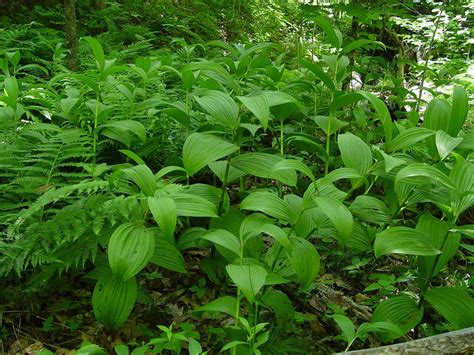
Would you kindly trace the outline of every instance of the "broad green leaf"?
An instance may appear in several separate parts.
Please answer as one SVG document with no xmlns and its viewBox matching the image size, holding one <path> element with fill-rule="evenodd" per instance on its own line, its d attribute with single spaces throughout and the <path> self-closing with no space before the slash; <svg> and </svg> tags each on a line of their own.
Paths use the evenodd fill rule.
<svg viewBox="0 0 474 355">
<path fill-rule="evenodd" d="M 269 106 L 272 107 L 296 102 L 296 100 L 289 94 L 282 91 L 270 91 L 266 90 L 268 91 L 262 91 L 262 95 L 263 95 L 267 98 Z"/>
<path fill-rule="evenodd" d="M 238 96 L 237 98 L 243 103 L 245 107 L 255 115 L 260 122 L 264 130 L 267 130 L 270 113 L 270 108 L 268 100 L 266 96 L 261 94 L 251 96 Z"/>
<path fill-rule="evenodd" d="M 388 254 L 402 254 L 427 256 L 440 254 L 440 251 L 433 246 L 425 237 L 424 234 L 414 229 L 408 228 L 409 227 L 396 226 L 382 231 L 377 234 L 374 245 L 375 256 L 378 257 Z"/>
<path fill-rule="evenodd" d="M 435 142 L 438 154 L 441 161 L 443 160 L 462 142 L 463 138 L 461 137 L 453 138 L 448 134 L 438 129 L 435 136 Z"/>
<path fill-rule="evenodd" d="M 301 238 L 294 238 L 291 240 L 292 244 L 292 250 L 289 256 L 290 265 L 295 272 L 300 283 L 300 289 L 307 292 L 310 288 L 320 270 L 320 258 L 318 253 L 313 244 L 306 240 Z"/>
<path fill-rule="evenodd" d="M 294 308 L 291 301 L 287 295 L 281 291 L 270 288 L 265 292 L 262 298 L 262 303 L 267 307 L 271 308 L 274 313 L 276 318 L 277 324 L 284 326 L 288 322 L 292 322 L 294 318 L 295 312 Z"/>
<path fill-rule="evenodd" d="M 359 179 L 363 177 L 359 171 L 358 169 L 348 168 L 346 168 L 342 167 L 344 168 L 339 168 L 330 172 L 329 174 L 322 178 L 317 181 L 323 181 L 327 183 L 332 183 L 339 180 L 344 179 Z"/>
<path fill-rule="evenodd" d="M 234 297 L 228 296 L 223 296 L 204 305 L 195 310 L 195 312 L 218 312 L 227 314 L 234 318 L 237 307 L 237 301 Z"/>
<path fill-rule="evenodd" d="M 248 174 L 263 178 L 275 179 L 289 186 L 296 186 L 297 180 L 297 176 L 295 170 L 283 170 L 272 173 L 273 167 L 284 159 L 279 156 L 265 153 L 249 153 L 237 156 L 230 161 L 230 165 Z"/>
<path fill-rule="evenodd" d="M 227 272 L 234 283 L 243 293 L 247 299 L 250 303 L 254 303 L 256 300 L 256 296 L 261 289 L 264 285 L 267 274 L 267 271 L 263 267 L 256 265 L 235 265 L 231 264 L 226 266 Z"/>
<path fill-rule="evenodd" d="M 112 139 L 119 141 L 127 146 L 131 146 L 131 134 L 132 134 L 139 138 L 142 142 L 146 142 L 146 132 L 145 128 L 141 122 L 130 120 L 122 120 L 120 121 L 115 121 L 103 124 L 97 128 L 104 135 Z"/>
<path fill-rule="evenodd" d="M 430 289 L 426 294 L 426 299 L 435 309 L 439 313 L 450 322 L 458 329 L 468 328 L 474 326 L 474 300 L 467 293 L 460 289 L 448 287 L 437 287 L 439 288 Z"/>
<path fill-rule="evenodd" d="M 474 205 L 474 165 L 470 162 L 465 160 L 455 164 L 450 173 L 450 178 L 457 190 L 451 192 L 451 205 L 453 209 L 453 213 L 456 217 Z"/>
<path fill-rule="evenodd" d="M 452 137 L 456 137 L 463 126 L 468 114 L 469 108 L 469 99 L 465 89 L 460 86 L 456 86 L 453 90 L 453 96 L 452 107 L 448 129 L 447 133 L 449 133 Z"/>
<path fill-rule="evenodd" d="M 88 43 L 92 50 L 98 68 L 101 73 L 104 71 L 105 67 L 105 57 L 102 46 L 98 40 L 92 37 L 83 37 L 84 40 Z"/>
<path fill-rule="evenodd" d="M 441 184 L 447 188 L 455 190 L 455 187 L 450 179 L 443 172 L 432 166 L 422 163 L 414 163 L 405 167 L 398 172 L 395 178 L 395 186 L 400 183 L 406 183 L 414 185 Z"/>
<path fill-rule="evenodd" d="M 188 350 L 190 355 L 198 355 L 202 354 L 202 348 L 201 344 L 195 339 L 193 338 L 188 338 Z"/>
<path fill-rule="evenodd" d="M 129 180 L 136 184 L 141 191 L 147 196 L 153 196 L 155 192 L 156 188 L 156 183 L 155 178 L 151 170 L 145 165 L 138 165 L 133 167 L 124 169 L 120 171 L 122 178 Z"/>
<path fill-rule="evenodd" d="M 355 328 L 355 327 L 351 319 L 344 315 L 340 314 L 335 314 L 331 316 L 337 324 L 341 330 L 344 340 L 349 344 L 353 341 L 356 335 Z"/>
<path fill-rule="evenodd" d="M 177 210 L 176 205 L 173 199 L 169 197 L 148 197 L 148 205 L 151 212 L 156 222 L 160 228 L 165 239 L 174 244 L 174 234 L 177 221 Z"/>
<path fill-rule="evenodd" d="M 110 328 L 117 329 L 126 321 L 133 308 L 137 294 L 137 283 L 135 278 L 133 277 L 125 281 L 123 281 L 117 278 L 112 274 L 106 274 L 98 281 L 94 289 L 92 297 L 92 302 L 94 314 L 97 320 Z"/>
<path fill-rule="evenodd" d="M 379 321 L 381 322 L 367 323 L 362 323 L 357 330 L 356 335 L 358 337 L 364 336 L 368 333 L 373 332 L 380 332 L 378 331 L 393 333 L 399 335 L 396 337 L 399 337 L 403 335 L 403 334 L 399 327 L 396 325 L 390 322 L 384 321 Z"/>
<path fill-rule="evenodd" d="M 362 220 L 368 222 L 384 224 L 386 223 L 390 223 L 391 219 L 390 211 L 384 203 L 380 200 L 374 197 L 361 195 L 354 200 L 349 209 L 353 215 Z"/>
<path fill-rule="evenodd" d="M 186 140 L 183 147 L 183 163 L 186 170 L 190 176 L 192 176 L 208 164 L 231 154 L 240 149 L 235 145 L 230 143 L 222 139 L 210 134 L 200 133 L 192 133 Z"/>
<path fill-rule="evenodd" d="M 243 200 L 240 205 L 240 208 L 255 211 L 259 211 L 269 215 L 282 221 L 291 221 L 291 212 L 287 203 L 276 195 L 270 192 L 266 191 L 258 191 L 253 193 L 252 193 Z"/>
<path fill-rule="evenodd" d="M 238 238 L 233 234 L 227 231 L 228 230 L 219 229 L 217 230 L 212 230 L 205 234 L 201 236 L 201 238 L 207 240 L 228 250 L 233 253 L 235 258 L 239 258 L 241 253 L 241 244 Z"/>
<path fill-rule="evenodd" d="M 361 39 L 359 40 L 353 41 L 346 46 L 342 49 L 339 55 L 341 56 L 345 54 L 349 53 L 359 48 L 364 47 L 370 45 L 376 45 L 385 49 L 385 47 L 384 43 L 377 41 L 366 39 Z"/>
<path fill-rule="evenodd" d="M 335 91 L 335 85 L 333 81 L 323 70 L 319 65 L 315 63 L 311 63 L 304 60 L 300 61 L 303 65 L 305 67 L 315 74 L 326 86 L 326 87 L 332 91 Z"/>
<path fill-rule="evenodd" d="M 311 19 L 325 32 L 327 40 L 334 48 L 339 49 L 342 45 L 343 40 L 341 32 L 337 29 L 333 27 L 333 25 L 326 19 L 319 17 L 318 17 Z"/>
<path fill-rule="evenodd" d="M 403 131 L 396 136 L 390 143 L 386 144 L 386 148 L 387 152 L 392 152 L 405 149 L 410 148 L 416 143 L 425 139 L 435 134 L 435 131 L 426 128 L 418 127 L 413 127 Z"/>
<path fill-rule="evenodd" d="M 450 228 L 448 222 L 437 219 L 428 214 L 422 215 L 417 224 L 416 229 L 425 235 L 425 238 L 436 248 L 443 252 L 438 256 L 419 256 L 418 258 L 419 272 L 426 278 L 436 276 L 447 264 L 454 255 L 458 249 L 460 241 L 460 235 L 456 233 L 448 233 Z"/>
<path fill-rule="evenodd" d="M 290 240 L 286 232 L 277 226 L 276 226 L 272 224 L 266 224 L 261 228 L 261 232 L 271 236 L 288 252 L 291 252 L 292 248 L 292 245 Z"/>
<path fill-rule="evenodd" d="M 184 167 L 176 166 L 167 166 L 163 168 L 156 174 L 155 173 L 155 178 L 158 180 L 172 172 L 173 172 L 177 171 L 186 173 L 186 169 L 182 168 Z"/>
<path fill-rule="evenodd" d="M 218 177 L 221 182 L 223 182 L 226 175 L 226 169 L 227 173 L 226 182 L 231 183 L 236 180 L 245 175 L 246 173 L 230 165 L 227 168 L 228 162 L 226 161 L 217 161 L 208 164 L 209 167 L 214 174 Z"/>
<path fill-rule="evenodd" d="M 275 172 L 280 171 L 291 170 L 289 171 L 295 170 L 300 172 L 311 179 L 313 181 L 315 181 L 315 177 L 311 170 L 307 165 L 300 161 L 295 159 L 285 159 L 280 161 L 273 166 L 271 174 L 273 175 Z"/>
<path fill-rule="evenodd" d="M 239 124 L 238 115 L 238 107 L 234 100 L 227 94 L 223 92 L 215 90 L 210 90 L 200 97 L 196 97 L 196 100 L 199 104 L 202 107 L 216 120 L 221 124 L 228 128 L 232 130 L 236 130 Z"/>
<path fill-rule="evenodd" d="M 338 143 L 339 149 L 341 153 L 341 157 L 346 167 L 354 169 L 358 171 L 363 175 L 366 175 L 370 169 L 372 165 L 372 154 L 369 146 L 363 141 L 358 137 L 350 133 L 346 133 L 338 135 Z"/>
<path fill-rule="evenodd" d="M 107 251 L 109 264 L 113 274 L 118 278 L 125 281 L 136 275 L 139 272 L 147 265 L 153 255 L 155 248 L 155 235 L 148 229 L 145 226 L 132 223 L 124 223 L 115 229 L 110 238 Z"/>
<path fill-rule="evenodd" d="M 387 321 L 392 323 L 399 327 L 402 333 L 394 332 L 381 332 L 377 334 L 382 341 L 387 342 L 393 340 L 408 332 L 419 324 L 423 318 L 424 310 L 422 305 L 418 306 L 418 305 L 415 299 L 406 295 L 399 295 L 386 300 L 377 305 L 373 313 L 372 322 L 380 322 Z"/>
<path fill-rule="evenodd" d="M 194 195 L 186 193 L 175 193 L 169 196 L 175 201 L 176 207 L 177 216 L 198 217 L 218 217 L 216 206 L 211 202 L 201 197 Z"/>
<path fill-rule="evenodd" d="M 366 228 L 361 224 L 357 222 L 354 222 L 353 227 L 351 238 L 349 238 L 346 244 L 349 248 L 359 251 L 365 252 L 372 251 L 373 247 L 372 243 L 373 243 L 374 236 L 368 232 L 367 228 Z"/>
<path fill-rule="evenodd" d="M 241 240 L 245 241 L 254 237 L 262 233 L 265 227 L 266 226 L 273 223 L 273 221 L 263 214 L 255 213 L 245 217 L 239 227 L 238 234 Z"/>
<path fill-rule="evenodd" d="M 186 273 L 185 262 L 183 257 L 178 249 L 172 244 L 162 238 L 157 238 L 155 242 L 155 249 L 152 257 L 150 260 L 150 262 L 168 270 L 180 273 Z"/>
<path fill-rule="evenodd" d="M 138 165 L 145 165 L 145 163 L 138 155 L 131 151 L 130 150 L 122 149 L 123 150 L 118 150 L 118 151 L 126 156 L 133 161 Z"/>
<path fill-rule="evenodd" d="M 315 196 L 314 200 L 323 213 L 329 218 L 338 232 L 340 240 L 343 244 L 347 242 L 352 232 L 353 224 L 353 218 L 351 213 L 343 203 L 339 201 L 334 198 L 327 196 Z"/>
<path fill-rule="evenodd" d="M 321 116 L 319 115 L 314 117 L 314 120 L 320 129 L 321 128 L 326 135 L 332 135 L 341 129 L 348 125 L 348 123 L 340 120 L 332 116 Z"/>
<path fill-rule="evenodd" d="M 451 107 L 446 100 L 442 99 L 434 98 L 429 104 L 425 112 L 423 123 L 423 127 L 431 129 L 435 131 L 440 130 L 446 132 L 448 131 L 450 115 L 451 115 Z"/>
</svg>

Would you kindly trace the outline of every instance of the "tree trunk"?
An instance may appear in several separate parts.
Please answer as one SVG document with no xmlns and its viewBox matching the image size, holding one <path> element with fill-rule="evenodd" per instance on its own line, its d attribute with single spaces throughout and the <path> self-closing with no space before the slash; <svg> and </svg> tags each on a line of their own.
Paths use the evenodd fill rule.
<svg viewBox="0 0 474 355">
<path fill-rule="evenodd" d="M 346 354 L 353 354 L 357 355 L 368 354 L 381 354 L 385 353 L 398 354 L 410 353 L 415 354 L 431 353 L 435 354 L 448 353 L 473 353 L 474 349 L 474 327 L 464 329 L 425 338 L 403 343 L 369 349 L 346 352 Z"/>
<path fill-rule="evenodd" d="M 92 3 L 95 10 L 100 10 L 105 8 L 106 6 L 106 0 L 93 0 Z"/>
<path fill-rule="evenodd" d="M 76 71 L 78 68 L 78 44 L 76 32 L 76 19 L 75 4 L 75 0 L 64 0 L 65 18 L 65 27 L 67 47 L 69 51 L 68 60 L 68 68 L 73 71 Z"/>
</svg>

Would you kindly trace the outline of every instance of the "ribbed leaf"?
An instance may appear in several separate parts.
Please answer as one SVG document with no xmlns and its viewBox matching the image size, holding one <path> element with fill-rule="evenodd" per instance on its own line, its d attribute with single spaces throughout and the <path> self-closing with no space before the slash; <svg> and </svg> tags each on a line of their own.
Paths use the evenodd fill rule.
<svg viewBox="0 0 474 355">
<path fill-rule="evenodd" d="M 320 269 L 320 258 L 318 253 L 313 244 L 306 240 L 301 238 L 294 238 L 291 240 L 293 248 L 289 256 L 290 265 L 295 272 L 300 283 L 300 290 L 305 291 L 309 290 L 317 275 Z"/>
<path fill-rule="evenodd" d="M 456 86 L 453 90 L 453 94 L 452 107 L 448 129 L 447 133 L 454 137 L 456 137 L 463 126 L 468 114 L 469 108 L 469 99 L 465 89 L 460 86 Z"/>
<path fill-rule="evenodd" d="M 158 237 L 155 242 L 155 250 L 150 262 L 168 270 L 169 270 L 181 273 L 186 273 L 185 263 L 183 257 L 179 251 L 175 246 L 164 239 Z"/>
<path fill-rule="evenodd" d="M 219 179 L 222 182 L 224 179 L 227 167 L 227 161 L 216 161 L 218 162 L 213 162 L 208 164 L 208 165 L 211 170 Z M 245 172 L 242 171 L 232 166 L 229 166 L 228 169 L 227 176 L 227 180 L 226 178 L 227 183 L 230 183 L 236 180 L 245 175 Z"/>
<path fill-rule="evenodd" d="M 272 173 L 273 167 L 284 159 L 279 156 L 265 153 L 249 153 L 247 154 L 243 154 L 236 157 L 231 160 L 230 165 L 248 174 L 263 178 L 268 178 L 275 179 L 289 186 L 296 186 L 297 180 L 297 176 L 294 170 L 287 170 L 276 171 Z"/>
<path fill-rule="evenodd" d="M 314 120 L 317 125 L 321 128 L 326 135 L 332 135 L 341 129 L 348 125 L 348 123 L 340 120 L 332 116 L 328 117 L 329 116 L 321 116 L 319 115 L 314 117 Z"/>
<path fill-rule="evenodd" d="M 335 28 L 334 28 L 330 22 L 323 18 L 319 17 L 311 19 L 325 32 L 327 40 L 334 48 L 339 49 L 342 45 L 342 41 L 343 41 L 341 32 Z"/>
<path fill-rule="evenodd" d="M 131 146 L 131 136 L 132 134 L 139 138 L 142 143 L 146 141 L 146 132 L 145 128 L 141 122 L 130 120 L 123 120 L 119 121 L 113 121 L 106 124 L 103 124 L 96 128 L 101 132 L 101 134 L 115 140 L 119 141 L 127 146 Z"/>
<path fill-rule="evenodd" d="M 196 100 L 199 104 L 202 107 L 216 120 L 223 125 L 233 130 L 237 129 L 239 124 L 238 117 L 238 107 L 234 100 L 227 94 L 220 91 L 214 90 L 210 90 L 200 97 L 196 97 Z"/>
<path fill-rule="evenodd" d="M 195 310 L 198 312 L 218 312 L 227 314 L 230 316 L 234 317 L 236 311 L 237 305 L 237 301 L 234 297 L 228 296 L 223 296 L 204 305 Z"/>
<path fill-rule="evenodd" d="M 436 255 L 440 253 L 440 251 L 430 244 L 422 233 L 414 229 L 406 227 L 396 226 L 385 230 L 377 234 L 374 245 L 375 256 L 379 257 L 383 255 L 394 253 L 395 254 L 421 255 L 423 256 Z"/>
<path fill-rule="evenodd" d="M 390 223 L 391 219 L 390 212 L 385 204 L 377 198 L 369 196 L 360 195 L 356 197 L 356 198 L 349 208 L 353 215 L 366 222 L 379 223 L 383 224 L 386 223 Z"/>
<path fill-rule="evenodd" d="M 174 200 L 176 206 L 177 216 L 200 217 L 218 217 L 216 206 L 211 202 L 199 196 L 183 193 L 175 193 L 169 196 Z"/>
<path fill-rule="evenodd" d="M 307 165 L 300 161 L 295 159 L 284 159 L 275 164 L 272 169 L 272 176 L 275 172 L 280 171 L 288 170 L 292 171 L 295 170 L 300 172 L 311 179 L 313 181 L 315 181 L 315 177 L 311 170 Z"/>
<path fill-rule="evenodd" d="M 138 225 L 131 223 L 124 223 L 115 229 L 110 239 L 107 252 L 108 256 L 109 264 L 113 274 L 118 278 L 125 281 L 136 275 L 139 272 L 148 264 L 155 250 L 155 237 L 152 232 L 142 225 Z"/>
<path fill-rule="evenodd" d="M 419 324 L 423 317 L 424 310 L 422 306 L 418 306 L 416 300 L 406 295 L 402 295 L 390 298 L 377 305 L 373 313 L 372 322 L 377 322 L 388 321 L 398 326 L 402 332 L 402 334 L 395 332 L 381 332 L 377 334 L 382 341 L 387 342 L 393 340 L 405 334 Z"/>
<path fill-rule="evenodd" d="M 471 207 L 474 203 L 474 165 L 470 162 L 465 160 L 455 164 L 450 173 L 450 178 L 456 188 L 456 191 L 451 193 L 451 204 L 453 209 L 453 213 L 457 216 Z"/>
<path fill-rule="evenodd" d="M 385 47 L 384 43 L 377 41 L 366 39 L 361 39 L 359 40 L 353 41 L 351 42 L 341 50 L 340 55 L 339 53 L 340 56 L 346 54 L 359 48 L 364 47 L 370 45 L 376 45 L 385 49 Z"/>
<path fill-rule="evenodd" d="M 256 296 L 261 289 L 264 285 L 267 274 L 267 271 L 263 267 L 256 265 L 231 265 L 226 265 L 227 272 L 234 283 L 243 293 L 247 299 L 250 303 L 254 303 L 256 299 Z"/>
<path fill-rule="evenodd" d="M 443 99 L 439 99 L 435 98 L 429 103 L 427 108 L 425 112 L 423 123 L 423 127 L 431 129 L 435 131 L 440 130 L 447 132 L 449 125 L 449 121 L 451 114 L 451 107 L 447 101 Z"/>
<path fill-rule="evenodd" d="M 149 196 L 153 196 L 155 192 L 156 188 L 156 183 L 155 178 L 151 170 L 145 165 L 138 165 L 133 167 L 121 170 L 122 177 L 135 183 L 138 187 L 145 195 Z"/>
<path fill-rule="evenodd" d="M 201 238 L 209 241 L 226 249 L 234 254 L 234 258 L 240 257 L 240 242 L 238 238 L 233 234 L 227 231 L 222 229 L 212 230 L 202 236 Z"/>
<path fill-rule="evenodd" d="M 276 195 L 270 192 L 266 191 L 260 191 L 258 192 L 252 193 L 243 200 L 240 205 L 240 208 L 255 211 L 259 211 L 269 215 L 282 221 L 291 221 L 291 212 L 287 203 Z"/>
<path fill-rule="evenodd" d="M 345 205 L 339 201 L 331 197 L 327 196 L 316 196 L 314 200 L 323 213 L 329 218 L 338 232 L 341 243 L 346 243 L 350 237 L 352 232 L 353 226 L 353 219 L 352 215 Z"/>
<path fill-rule="evenodd" d="M 332 171 L 322 179 L 318 179 L 321 181 L 322 180 L 327 183 L 331 183 L 342 179 L 359 179 L 363 176 L 361 174 L 358 170 L 351 168 L 339 168 L 337 169 Z"/>
<path fill-rule="evenodd" d="M 210 134 L 200 133 L 192 133 L 186 140 L 183 147 L 183 163 L 186 170 L 191 177 L 193 175 L 208 164 L 233 153 L 239 149 L 236 145 L 230 143 L 222 139 Z"/>
<path fill-rule="evenodd" d="M 419 256 L 418 258 L 419 272 L 426 278 L 435 276 L 446 266 L 449 261 L 455 254 L 458 249 L 460 242 L 460 235 L 457 233 L 448 233 L 450 228 L 448 223 L 435 218 L 428 214 L 422 215 L 417 224 L 416 229 L 425 235 L 425 238 L 437 249 L 441 250 L 442 254 L 438 256 Z"/>
<path fill-rule="evenodd" d="M 437 150 L 440 160 L 443 160 L 462 142 L 463 138 L 461 137 L 453 138 L 448 134 L 442 131 L 438 130 L 435 136 L 435 142 Z"/>
<path fill-rule="evenodd" d="M 137 294 L 137 286 L 136 279 L 133 277 L 124 282 L 117 278 L 112 274 L 106 274 L 98 281 L 93 291 L 92 300 L 94 315 L 98 321 L 110 328 L 117 329 L 126 321 L 133 308 Z"/>
<path fill-rule="evenodd" d="M 346 133 L 338 135 L 338 146 L 341 153 L 341 157 L 345 166 L 359 171 L 362 175 L 366 175 L 370 169 L 372 165 L 372 154 L 369 146 L 363 141 L 358 137 L 350 133 Z"/>
<path fill-rule="evenodd" d="M 162 232 L 164 238 L 166 238 L 169 242 L 174 243 L 174 234 L 177 221 L 177 210 L 176 205 L 173 199 L 169 197 L 162 197 L 158 198 L 154 197 L 148 197 L 148 200 L 147 200 L 149 208 L 156 222 L 160 228 Z"/>
<path fill-rule="evenodd" d="M 412 148 L 413 144 L 423 140 L 435 134 L 435 131 L 426 128 L 418 127 L 413 127 L 403 131 L 394 138 L 390 143 L 386 144 L 386 152 L 392 152 L 409 148 Z"/>
<path fill-rule="evenodd" d="M 238 99 L 243 103 L 245 107 L 255 115 L 264 129 L 267 130 L 270 113 L 270 108 L 268 100 L 265 95 L 259 94 L 260 95 L 248 96 L 238 96 Z"/>
<path fill-rule="evenodd" d="M 354 340 L 355 336 L 355 327 L 351 319 L 344 315 L 340 314 L 335 314 L 331 316 L 337 324 L 341 330 L 343 338 L 348 344 L 352 342 Z"/>
<path fill-rule="evenodd" d="M 435 167 L 422 163 L 415 163 L 407 166 L 400 170 L 397 174 L 395 178 L 395 186 L 400 183 L 406 183 L 414 185 L 441 184 L 448 188 L 455 190 L 455 187 L 449 177 Z"/>
<path fill-rule="evenodd" d="M 329 77 L 319 65 L 315 63 L 311 63 L 304 60 L 301 61 L 301 62 L 305 68 L 309 69 L 314 74 L 326 85 L 326 87 L 332 91 L 335 91 L 335 85 L 331 78 Z"/>
<path fill-rule="evenodd" d="M 436 310 L 439 313 L 459 329 L 467 328 L 474 326 L 474 300 L 465 292 L 457 288 L 445 287 L 440 287 L 431 289 L 427 292 L 426 297 L 427 300 Z"/>
</svg>

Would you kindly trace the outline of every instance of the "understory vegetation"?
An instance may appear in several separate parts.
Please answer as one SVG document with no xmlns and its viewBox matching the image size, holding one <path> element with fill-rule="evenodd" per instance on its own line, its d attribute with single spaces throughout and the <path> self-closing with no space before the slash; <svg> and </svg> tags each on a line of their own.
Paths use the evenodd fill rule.
<svg viewBox="0 0 474 355">
<path fill-rule="evenodd" d="M 77 48 L 66 37 L 63 1 L 0 1 L 0 352 L 9 353 L 170 354 L 286 354 L 329 353 L 401 342 L 474 326 L 474 305 L 472 294 L 474 215 L 473 118 L 474 84 L 474 6 L 467 1 L 315 1 L 308 5 L 298 1 L 77 1 L 65 0 L 64 4 L 75 5 Z"/>
</svg>

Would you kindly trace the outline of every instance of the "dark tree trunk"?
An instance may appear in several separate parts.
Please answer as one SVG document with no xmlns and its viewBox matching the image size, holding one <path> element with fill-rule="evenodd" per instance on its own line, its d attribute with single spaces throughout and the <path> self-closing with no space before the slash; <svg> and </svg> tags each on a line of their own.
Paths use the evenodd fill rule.
<svg viewBox="0 0 474 355">
<path fill-rule="evenodd" d="M 104 9 L 106 6 L 106 1 L 104 0 L 93 0 L 92 2 L 94 9 L 99 10 Z"/>
<path fill-rule="evenodd" d="M 68 68 L 73 71 L 76 71 L 78 68 L 78 44 L 76 32 L 76 19 L 75 4 L 75 0 L 64 0 L 65 14 L 65 27 L 67 47 L 69 51 L 68 60 Z"/>
</svg>

